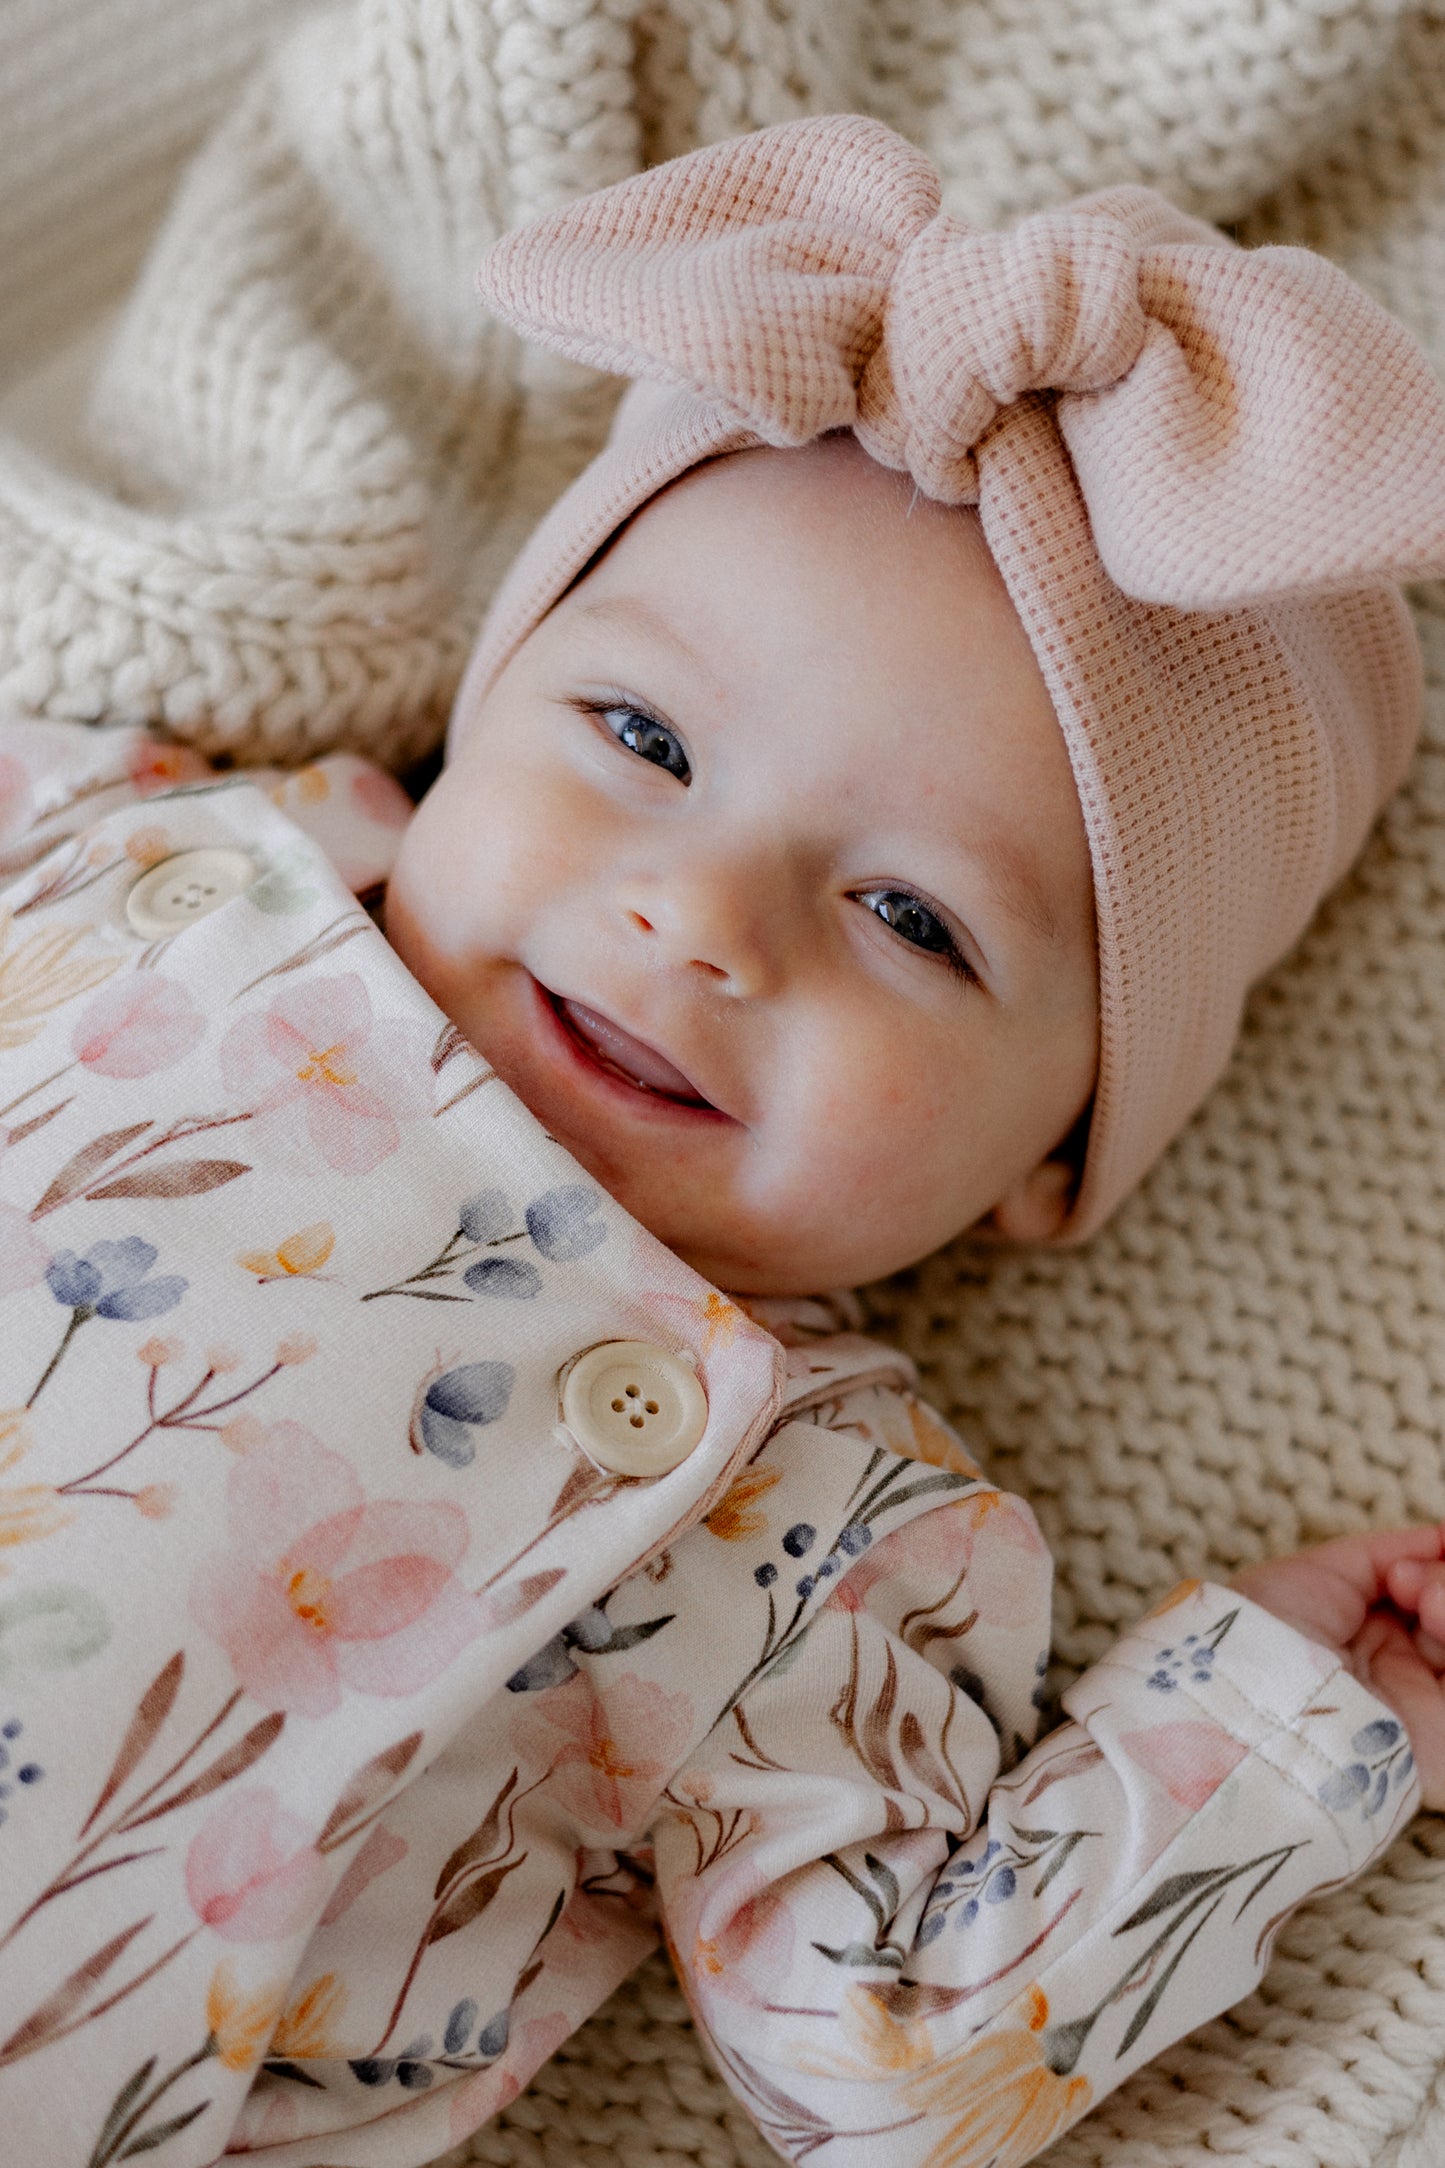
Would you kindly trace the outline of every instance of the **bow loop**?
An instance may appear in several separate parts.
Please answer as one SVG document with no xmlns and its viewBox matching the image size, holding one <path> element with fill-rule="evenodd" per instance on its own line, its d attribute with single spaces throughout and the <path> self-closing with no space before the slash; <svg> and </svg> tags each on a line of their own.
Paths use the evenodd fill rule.
<svg viewBox="0 0 1445 2168">
<path fill-rule="evenodd" d="M 1180 608 L 1221 609 L 1287 591 L 1318 591 L 1445 569 L 1445 400 L 1411 337 L 1332 265 L 1299 249 L 1244 250 L 1146 188 L 1122 185 L 1027 219 L 1006 234 L 977 232 L 941 209 L 938 175 L 918 150 L 880 123 L 850 115 L 787 124 L 688 155 L 504 237 L 481 267 L 482 295 L 517 329 L 595 367 L 681 386 L 739 417 L 764 444 L 796 447 L 831 429 L 852 427 L 868 452 L 944 503 L 977 501 L 979 451 L 1000 411 L 1036 394 L 1051 395 L 1106 571 L 1129 596 Z"/>
</svg>

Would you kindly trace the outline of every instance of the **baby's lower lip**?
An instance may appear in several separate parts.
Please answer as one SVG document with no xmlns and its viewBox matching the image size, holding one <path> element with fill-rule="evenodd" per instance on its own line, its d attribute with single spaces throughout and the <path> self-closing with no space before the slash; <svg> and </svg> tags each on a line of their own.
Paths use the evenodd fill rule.
<svg viewBox="0 0 1445 2168">
<path fill-rule="evenodd" d="M 619 1083 L 649 1099 L 660 1099 L 678 1106 L 712 1113 L 717 1112 L 687 1077 L 657 1049 L 638 1039 L 605 1015 L 587 1005 L 551 991 L 538 982 L 538 990 L 569 1042 L 588 1062 Z"/>
</svg>

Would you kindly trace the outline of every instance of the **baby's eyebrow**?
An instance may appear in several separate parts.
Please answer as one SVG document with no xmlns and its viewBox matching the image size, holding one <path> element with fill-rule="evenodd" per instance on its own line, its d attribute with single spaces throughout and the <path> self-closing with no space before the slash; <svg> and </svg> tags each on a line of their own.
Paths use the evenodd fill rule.
<svg viewBox="0 0 1445 2168">
<path fill-rule="evenodd" d="M 625 629 L 639 631 L 654 641 L 669 646 L 694 670 L 706 676 L 716 685 L 719 680 L 706 660 L 671 623 L 664 613 L 642 596 L 622 594 L 599 597 L 582 605 L 579 616 L 618 623 Z"/>
</svg>

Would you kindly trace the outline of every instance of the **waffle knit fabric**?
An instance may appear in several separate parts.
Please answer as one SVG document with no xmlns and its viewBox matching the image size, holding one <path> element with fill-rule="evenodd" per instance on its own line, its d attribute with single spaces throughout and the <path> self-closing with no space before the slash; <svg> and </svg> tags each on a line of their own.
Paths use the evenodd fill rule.
<svg viewBox="0 0 1445 2168">
<path fill-rule="evenodd" d="M 1031 643 L 1065 739 L 1089 838 L 1099 961 L 1100 1053 L 1083 1170 L 1061 1239 L 1087 1236 L 1135 1186 L 1226 1065 L 1247 987 L 1292 945 L 1401 777 L 1419 726 L 1417 645 L 1393 577 L 1445 572 L 1445 401 L 1416 342 L 1322 256 L 1292 249 L 1244 250 L 1151 190 L 1117 186 L 989 234 L 941 211 L 937 172 L 904 137 L 863 115 L 796 121 L 695 151 L 513 231 L 487 252 L 478 287 L 502 321 L 555 351 L 637 380 L 602 452 L 548 513 L 496 595 L 452 714 L 457 740 L 512 654 L 628 518 L 693 465 L 758 444 L 795 448 L 839 427 L 933 500 L 972 507 Z"/>
<path fill-rule="evenodd" d="M 13 712 L 157 715 L 208 749 L 293 758 L 338 741 L 401 760 L 436 737 L 484 599 L 534 518 L 601 441 L 612 393 L 569 364 L 523 353 L 473 314 L 471 271 L 500 228 L 695 144 L 809 112 L 867 109 L 905 132 L 941 166 L 948 208 L 988 225 L 1115 182 L 1143 181 L 1252 241 L 1302 241 L 1329 254 L 1406 321 L 1445 366 L 1445 14 L 1394 0 L 370 0 L 314 20 L 279 0 L 0 0 L 0 357 L 18 427 L 0 450 L 0 693 Z M 1445 1511 L 1445 593 L 1418 598 L 1431 689 L 1425 745 L 1357 870 L 1254 1000 L 1228 1076 L 1140 1191 L 1081 1252 L 985 1260 L 962 1244 L 869 1296 L 876 1323 L 921 1358 L 928 1387 L 1007 1482 L 1033 1498 L 1059 1563 L 1058 1652 L 1075 1665 L 1171 1581 L 1359 1526 Z M 1445 1822 L 1423 1817 L 1372 1876 L 1289 1922 L 1261 1993 L 1145 2071 L 1053 2149 L 1050 2168 L 1438 2168 L 1445 2144 Z M 651 1962 L 468 2150 L 498 2168 L 747 2168 L 771 2157 L 709 2070 L 659 1960 Z M 221 113 L 92 372 L 45 359 L 126 285 L 188 143 Z M 296 21 L 296 43 L 245 88 L 259 39 Z"/>
</svg>

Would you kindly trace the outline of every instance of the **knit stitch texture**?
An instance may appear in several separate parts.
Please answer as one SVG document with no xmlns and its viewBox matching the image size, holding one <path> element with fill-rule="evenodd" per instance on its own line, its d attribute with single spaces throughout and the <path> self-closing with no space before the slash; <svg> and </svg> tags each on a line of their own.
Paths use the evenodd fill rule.
<svg viewBox="0 0 1445 2168">
<path fill-rule="evenodd" d="M 536 515 L 600 441 L 613 391 L 478 321 L 470 295 L 474 262 L 501 227 L 697 143 L 812 111 L 868 109 L 912 137 L 944 171 L 949 208 L 990 224 L 1115 181 L 1143 181 L 1253 241 L 1292 240 L 1323 249 L 1405 320 L 1445 367 L 1445 7 L 1370 0 L 371 0 L 317 18 L 283 0 L 0 0 L 0 376 L 15 383 L 126 288 L 191 143 L 222 113 L 124 307 L 88 406 L 60 428 L 32 378 L 25 431 L 0 444 L 0 695 L 12 712 L 159 716 L 209 751 L 290 759 L 339 741 L 401 761 L 436 738 L 483 602 Z M 1232 1567 L 1304 1540 L 1445 1509 L 1445 589 L 1418 607 L 1432 684 L 1427 741 L 1356 872 L 1252 1002 L 1244 1042 L 1221 1088 L 1119 1216 L 1079 1254 L 988 1259 L 961 1244 L 870 1296 L 873 1321 L 922 1359 L 926 1385 L 1004 1482 L 1031 1496 L 1060 1564 L 1058 1652 L 1073 1666 L 1182 1573 Z M 1424 1817 L 1370 1877 L 1288 1923 L 1262 1992 L 1143 2072 L 1051 2151 L 1061 2168 L 1435 2168 L 1445 2153 L 1445 1822 Z M 652 1960 L 462 2154 L 501 2168 L 757 2168 L 773 2157 L 708 2066 L 661 1960 Z M 244 86 L 262 40 L 296 23 L 296 44 Z"/>
</svg>

